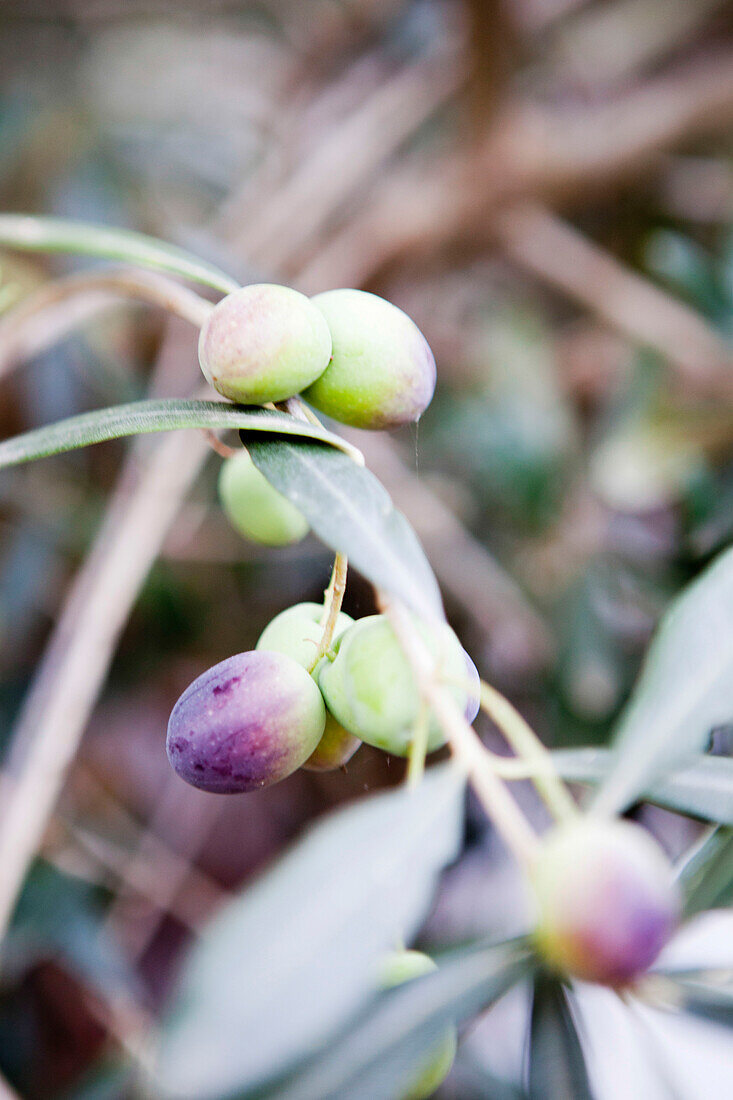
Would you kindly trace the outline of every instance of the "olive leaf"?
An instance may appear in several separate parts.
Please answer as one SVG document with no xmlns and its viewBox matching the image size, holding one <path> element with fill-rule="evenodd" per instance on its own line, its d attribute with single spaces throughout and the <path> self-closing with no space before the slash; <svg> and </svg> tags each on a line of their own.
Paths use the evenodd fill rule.
<svg viewBox="0 0 733 1100">
<path fill-rule="evenodd" d="M 684 913 L 687 918 L 704 910 L 726 906 L 733 903 L 733 828 L 718 828 L 712 832 L 692 854 L 683 867 L 680 876 L 680 882 L 685 896 Z"/>
<path fill-rule="evenodd" d="M 559 981 L 544 974 L 540 974 L 535 978 L 530 1035 L 529 1062 L 529 1100 L 593 1100 L 582 1048 L 566 991 Z"/>
<path fill-rule="evenodd" d="M 679 1006 L 682 1010 L 710 1021 L 733 1028 L 733 985 L 728 969 L 717 974 L 713 971 L 708 971 L 704 979 L 688 978 L 675 978 L 674 975 L 666 974 L 667 979 L 675 982 Z"/>
<path fill-rule="evenodd" d="M 687 764 L 667 775 L 639 793 L 638 798 L 679 813 L 702 820 L 733 825 L 733 759 L 727 757 L 698 755 Z M 613 755 L 609 750 L 593 748 L 558 750 L 552 753 L 553 764 L 563 779 L 584 784 L 596 785 L 604 779 L 613 764 Z"/>
<path fill-rule="evenodd" d="M 614 813 L 624 809 L 659 779 L 700 751 L 714 728 L 733 719 L 733 547 L 719 556 L 677 599 L 665 616 L 651 645 L 639 681 L 623 715 L 612 745 L 613 760 L 594 803 L 599 812 Z"/>
<path fill-rule="evenodd" d="M 432 618 L 444 615 L 437 582 L 415 533 L 403 514 L 396 510 L 386 490 L 372 473 L 331 449 L 307 440 L 274 441 L 264 437 L 250 436 L 247 431 L 240 433 L 255 464 L 276 489 L 289 498 L 306 518 L 315 534 L 332 549 L 347 555 L 351 564 L 376 586 L 399 597 L 417 613 Z"/>
<path fill-rule="evenodd" d="M 257 407 L 239 406 L 220 401 L 170 399 L 166 400 L 145 400 L 84 413 L 53 424 L 29 431 L 0 442 L 0 469 L 124 436 L 187 428 L 238 429 L 245 427 L 250 431 L 263 431 L 280 437 L 294 435 L 314 439 L 358 458 L 358 452 L 341 438 L 325 429 L 285 414 Z"/>
<path fill-rule="evenodd" d="M 289 1079 L 257 1095 L 264 1100 L 370 1100 L 375 1098 L 407 1095 L 410 1085 L 423 1066 L 432 1048 L 441 1042 L 447 1027 L 458 1025 L 489 1007 L 532 971 L 533 955 L 524 940 L 515 940 L 499 944 L 483 945 L 458 952 L 441 960 L 438 970 L 379 995 L 354 1025 L 332 1041 L 326 1050 Z"/>
<path fill-rule="evenodd" d="M 252 1088 L 313 1053 L 374 995 L 381 957 L 399 941 L 410 941 L 423 917 L 441 868 L 456 855 L 462 834 L 464 779 L 453 765 L 431 769 L 417 789 L 397 788 L 352 804 L 317 825 L 254 886 L 225 906 L 206 930 L 184 964 L 181 984 L 164 1022 L 157 1066 L 157 1091 L 165 1095 L 216 1098 Z"/>
<path fill-rule="evenodd" d="M 19 214 L 1 214 L 0 219 L 0 246 L 19 250 L 55 253 L 72 253 L 125 262 L 174 274 L 188 280 L 200 283 L 226 294 L 238 289 L 240 284 L 213 265 L 178 247 L 137 232 L 59 218 Z"/>
</svg>

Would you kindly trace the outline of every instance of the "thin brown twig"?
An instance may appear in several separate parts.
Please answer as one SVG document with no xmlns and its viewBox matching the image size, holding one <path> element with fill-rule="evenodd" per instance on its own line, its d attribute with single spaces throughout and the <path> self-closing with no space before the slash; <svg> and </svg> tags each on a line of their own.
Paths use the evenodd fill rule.
<svg viewBox="0 0 733 1100">
<path fill-rule="evenodd" d="M 367 437 L 360 436 L 358 442 L 364 453 L 368 467 L 390 490 L 392 497 L 416 529 L 443 589 L 461 606 L 488 639 L 492 666 L 508 673 L 545 666 L 552 658 L 553 644 L 551 633 L 540 612 L 535 608 L 514 579 L 490 553 L 467 529 L 456 515 L 402 459 L 393 442 L 384 433 Z M 461 569 L 456 569 L 456 561 L 461 561 Z M 346 437 L 354 439 L 347 430 Z"/>
<path fill-rule="evenodd" d="M 299 272 L 300 283 L 311 292 L 334 284 L 334 274 L 350 285 L 362 285 L 400 258 L 424 256 L 458 241 L 482 248 L 492 239 L 494 213 L 508 204 L 531 197 L 553 204 L 586 199 L 653 166 L 664 151 L 674 148 L 689 135 L 727 130 L 733 117 L 733 57 L 723 50 L 697 64 L 681 63 L 612 100 L 579 107 L 548 107 L 524 99 L 507 100 L 497 113 L 480 146 L 456 147 L 454 155 L 429 165 L 416 156 L 383 180 L 349 220 L 335 227 L 331 237 Z"/>
<path fill-rule="evenodd" d="M 403 651 L 416 677 L 421 695 L 435 715 L 447 735 L 451 750 L 459 764 L 465 769 L 488 816 L 513 853 L 524 867 L 532 865 L 537 849 L 537 839 L 514 799 L 494 771 L 491 759 L 475 732 L 465 719 L 450 693 L 436 678 L 435 665 L 403 606 L 378 592 L 379 607 L 388 617 Z"/>
<path fill-rule="evenodd" d="M 208 451 L 200 433 L 176 432 L 150 447 L 149 441 L 138 442 L 131 453 L 102 528 L 90 554 L 76 578 L 32 683 L 14 730 L 0 829 L 0 939 L 6 930 L 27 869 L 38 846 L 105 676 L 118 638 L 139 589 L 177 512 L 178 504 L 202 465 Z"/>
<path fill-rule="evenodd" d="M 20 1100 L 19 1094 L 13 1089 L 2 1074 L 0 1071 L 0 1100 Z"/>
<path fill-rule="evenodd" d="M 660 352 L 682 375 L 696 385 L 717 387 L 725 380 L 726 385 L 733 357 L 727 345 L 693 309 L 659 289 L 546 209 L 536 204 L 527 203 L 508 209 L 495 219 L 495 231 L 507 255 L 514 261 L 579 302 L 636 342 Z"/>
<path fill-rule="evenodd" d="M 199 873 L 192 863 L 206 842 L 225 807 L 222 800 L 200 798 L 197 813 L 182 818 L 181 808 L 185 800 L 190 804 L 190 793 L 172 771 L 156 803 L 155 811 L 137 849 L 131 856 L 124 873 L 125 884 L 117 894 L 106 916 L 106 926 L 111 929 L 115 938 L 124 943 L 127 956 L 133 963 L 142 957 L 155 936 L 162 916 L 178 907 L 179 901 L 199 879 Z M 161 872 L 156 901 L 141 914 L 135 904 L 136 918 L 134 922 L 129 921 L 130 901 L 136 902 L 136 881 L 147 873 L 159 848 L 157 835 L 173 822 L 177 823 L 180 843 L 185 845 L 187 859 L 169 860 Z M 221 890 L 219 900 L 223 900 L 225 894 Z"/>
<path fill-rule="evenodd" d="M 68 821 L 62 821 L 69 836 L 91 861 L 136 895 L 160 912 L 169 912 L 184 926 L 193 931 L 198 931 L 204 916 L 215 911 L 226 899 L 227 893 L 206 876 L 197 871 L 196 867 L 158 841 L 157 836 L 148 830 L 145 835 L 145 859 L 139 849 L 133 857 L 128 849 L 109 839 Z M 186 881 L 186 891 L 179 891 L 177 887 L 182 881 Z M 171 889 L 172 882 L 176 884 L 175 890 Z"/>
<path fill-rule="evenodd" d="M 155 306 L 175 315 L 200 328 L 213 308 L 212 304 L 194 292 L 161 274 L 129 268 L 115 268 L 110 270 L 86 272 L 65 277 L 46 284 L 24 299 L 0 319 L 0 377 L 16 365 L 36 355 L 59 340 L 78 325 L 83 324 L 122 298 L 129 298 Z"/>
<path fill-rule="evenodd" d="M 236 245 L 248 256 L 278 271 L 288 270 L 353 192 L 362 187 L 383 161 L 436 110 L 458 90 L 465 77 L 456 62 L 456 51 L 452 50 L 439 57 L 408 65 L 389 79 L 379 81 L 368 96 L 340 122 L 332 126 L 321 141 L 296 160 L 296 170 L 262 201 L 257 194 L 257 218 L 245 217 L 245 227 L 238 233 Z"/>
<path fill-rule="evenodd" d="M 228 459 L 239 453 L 239 449 L 230 446 L 221 441 L 217 435 L 210 429 L 204 429 L 203 434 L 208 444 L 214 452 L 224 459 Z"/>
</svg>

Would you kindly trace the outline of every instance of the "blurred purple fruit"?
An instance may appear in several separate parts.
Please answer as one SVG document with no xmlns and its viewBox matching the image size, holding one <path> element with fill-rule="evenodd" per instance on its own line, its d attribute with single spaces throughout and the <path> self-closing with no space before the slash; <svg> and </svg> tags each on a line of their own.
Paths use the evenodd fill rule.
<svg viewBox="0 0 733 1100">
<path fill-rule="evenodd" d="M 316 748 L 324 732 L 326 716 L 324 703 L 315 682 L 299 664 L 286 655 L 265 651 L 252 651 L 233 656 L 206 671 L 187 688 L 173 708 L 168 727 L 167 751 L 170 762 L 180 777 L 197 788 L 216 793 L 240 793 L 266 787 L 290 775 L 306 761 Z"/>
<path fill-rule="evenodd" d="M 589 981 L 615 986 L 624 985 L 647 970 L 671 936 L 678 920 L 680 900 L 669 861 L 653 839 L 638 826 L 622 820 L 597 820 L 587 817 L 552 830 L 544 840 L 532 875 L 538 910 L 536 941 L 542 957 L 555 969 Z"/>
</svg>

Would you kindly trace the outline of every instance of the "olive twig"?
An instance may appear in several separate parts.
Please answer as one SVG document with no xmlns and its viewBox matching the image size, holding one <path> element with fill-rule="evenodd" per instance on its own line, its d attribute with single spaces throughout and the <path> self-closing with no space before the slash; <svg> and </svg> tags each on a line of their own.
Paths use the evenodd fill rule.
<svg viewBox="0 0 733 1100">
<path fill-rule="evenodd" d="M 417 786 L 423 778 L 428 744 L 429 722 L 429 711 L 424 699 L 421 701 L 412 740 L 410 745 L 407 778 L 408 785 Z"/>
<path fill-rule="evenodd" d="M 322 428 L 322 422 L 312 411 L 299 397 L 295 396 L 290 398 L 286 401 L 281 403 L 289 413 L 299 419 L 307 421 Z"/>
<path fill-rule="evenodd" d="M 330 582 L 324 596 L 324 609 L 321 621 L 323 632 L 314 661 L 309 671 L 313 669 L 318 662 L 326 653 L 332 643 L 345 592 L 348 568 L 348 558 L 344 555 L 338 552 L 335 557 Z M 321 421 L 297 395 L 281 403 L 287 412 L 299 419 L 306 420 L 315 425 L 322 427 Z"/>
<path fill-rule="evenodd" d="M 135 299 L 166 310 L 200 328 L 211 313 L 214 305 L 194 291 L 159 273 L 124 267 L 106 269 L 67 276 L 45 284 L 14 306 L 2 320 L 2 331 L 12 340 L 16 330 L 41 312 L 63 304 L 81 295 L 104 294 Z"/>
<path fill-rule="evenodd" d="M 224 459 L 231 458 L 240 452 L 240 448 L 234 448 L 226 444 L 210 429 L 204 429 L 203 434 L 212 450 Z"/>
<path fill-rule="evenodd" d="M 469 777 L 486 812 L 519 862 L 527 868 L 534 862 L 538 844 L 536 835 L 504 784 L 494 771 L 489 755 L 448 691 L 435 678 L 433 660 L 402 605 L 389 601 L 383 594 L 378 593 L 381 610 L 389 619 L 399 643 L 416 677 L 421 695 L 447 735 L 453 755 Z"/>
<path fill-rule="evenodd" d="M 316 655 L 310 671 L 327 652 L 332 643 L 345 593 L 348 568 L 348 560 L 344 554 L 336 553 L 334 560 L 330 583 L 324 597 L 324 609 L 321 621 L 323 631 Z"/>
<path fill-rule="evenodd" d="M 529 775 L 548 808 L 558 820 L 567 820 L 577 815 L 579 811 L 567 788 L 555 770 L 550 754 L 526 721 L 505 697 L 491 686 L 481 680 L 480 695 L 481 708 L 496 724 L 518 757 L 533 769 Z"/>
</svg>

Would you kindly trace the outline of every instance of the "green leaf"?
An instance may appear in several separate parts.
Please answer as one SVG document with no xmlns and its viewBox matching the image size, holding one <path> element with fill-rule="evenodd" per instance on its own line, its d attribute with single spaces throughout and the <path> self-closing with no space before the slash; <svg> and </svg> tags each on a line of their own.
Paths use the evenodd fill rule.
<svg viewBox="0 0 733 1100">
<path fill-rule="evenodd" d="M 359 1020 L 302 1070 L 287 1081 L 262 1094 L 268 1100 L 371 1100 L 378 1097 L 398 1097 L 404 1095 L 432 1049 L 441 1041 L 447 1027 L 460 1024 L 489 1007 L 531 971 L 532 954 L 523 940 L 459 951 L 442 961 L 437 971 L 404 984 L 379 996 Z"/>
<path fill-rule="evenodd" d="M 281 436 L 292 435 L 316 439 L 349 455 L 358 456 L 358 452 L 338 436 L 324 429 L 282 413 L 250 406 L 239 406 L 224 402 L 201 400 L 145 400 L 89 412 L 0 441 L 0 469 L 124 436 L 186 428 L 239 429 L 246 427 L 250 432 L 259 431 Z M 346 461 L 355 464 L 350 456 Z"/>
<path fill-rule="evenodd" d="M 680 881 L 685 897 L 684 914 L 686 918 L 704 910 L 723 907 L 733 904 L 733 828 L 718 828 L 711 833 L 694 852 L 685 864 L 680 875 Z"/>
<path fill-rule="evenodd" d="M 186 961 L 179 992 L 164 1022 L 157 1077 L 158 1091 L 176 1096 L 189 1095 L 205 1100 L 247 1089 L 283 1071 L 324 1043 L 374 994 L 381 957 L 399 941 L 409 941 L 422 921 L 440 870 L 457 852 L 462 832 L 464 780 L 456 768 L 448 765 L 432 769 L 417 789 L 400 787 L 353 804 L 321 822 L 257 884 L 226 906 L 209 927 Z"/>
<path fill-rule="evenodd" d="M 253 437 L 245 432 L 241 434 L 255 464 L 275 487 L 292 501 L 306 518 L 314 532 L 331 548 L 347 555 L 351 564 L 378 587 L 399 597 L 419 615 L 444 617 L 437 583 L 417 537 L 402 513 L 396 510 L 387 492 L 373 474 L 332 450 L 308 441 L 279 442 Z"/>
<path fill-rule="evenodd" d="M 733 719 L 733 547 L 722 554 L 672 605 L 652 642 L 642 674 L 622 718 L 613 743 L 614 760 L 594 803 L 599 812 L 612 813 L 621 811 L 661 777 L 689 760 L 689 756 L 702 750 L 713 728 Z"/>
<path fill-rule="evenodd" d="M 535 979 L 530 1036 L 529 1065 L 529 1100 L 593 1100 L 582 1049 L 566 992 L 560 981 L 540 973 Z"/>
<path fill-rule="evenodd" d="M 641 792 L 637 798 L 704 821 L 733 825 L 733 759 L 727 757 L 699 755 L 690 763 L 680 768 Z M 590 748 L 573 750 L 559 750 L 552 753 L 553 762 L 560 775 L 567 781 L 595 785 L 604 779 L 613 763 L 613 755 L 609 750 Z"/>
<path fill-rule="evenodd" d="M 672 975 L 665 975 L 675 982 L 680 1000 L 680 1007 L 686 1012 L 729 1027 L 733 1027 L 733 987 L 730 970 L 724 970 L 718 975 L 719 981 L 715 982 L 716 972 L 707 972 L 705 980 L 690 978 L 676 978 Z"/>
<path fill-rule="evenodd" d="M 137 232 L 59 218 L 16 214 L 1 214 L 0 219 L 0 247 L 29 251 L 56 253 L 72 253 L 119 261 L 168 272 L 205 285 L 226 294 L 239 289 L 238 283 L 216 267 L 173 245 Z"/>
</svg>

